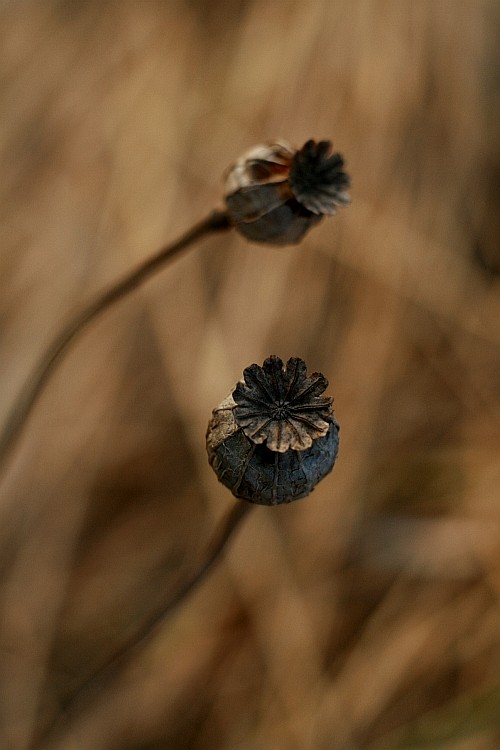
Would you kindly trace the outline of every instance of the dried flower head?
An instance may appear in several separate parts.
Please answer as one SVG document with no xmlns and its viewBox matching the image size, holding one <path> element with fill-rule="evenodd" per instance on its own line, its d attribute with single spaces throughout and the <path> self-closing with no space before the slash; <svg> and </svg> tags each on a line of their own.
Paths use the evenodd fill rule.
<svg viewBox="0 0 500 750">
<path fill-rule="evenodd" d="M 308 377 L 305 362 L 298 358 L 290 358 L 284 368 L 281 358 L 272 355 L 260 366 L 254 364 L 245 369 L 243 380 L 238 383 L 232 393 L 213 412 L 207 434 L 207 448 L 210 462 L 218 477 L 237 497 L 261 504 L 273 505 L 288 502 L 306 496 L 323 477 L 332 470 L 337 454 L 339 427 L 332 413 L 332 399 L 321 395 L 329 384 L 322 374 L 314 373 Z"/>
<path fill-rule="evenodd" d="M 337 206 L 346 206 L 350 200 L 346 191 L 350 183 L 349 176 L 343 171 L 344 159 L 337 153 L 330 155 L 331 143 L 327 141 L 316 142 L 310 139 L 301 149 L 295 150 L 287 143 L 282 141 L 256 146 L 242 156 L 230 169 L 226 179 L 225 194 L 229 217 L 240 233 L 251 240 L 277 244 L 292 244 L 300 241 L 306 232 L 321 220 L 323 215 L 335 215 Z"/>
</svg>

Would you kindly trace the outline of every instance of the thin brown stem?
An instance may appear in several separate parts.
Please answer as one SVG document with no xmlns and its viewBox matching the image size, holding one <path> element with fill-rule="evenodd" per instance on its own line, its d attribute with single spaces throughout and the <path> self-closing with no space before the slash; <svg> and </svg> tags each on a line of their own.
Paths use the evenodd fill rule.
<svg viewBox="0 0 500 750">
<path fill-rule="evenodd" d="M 8 417 L 0 438 L 0 471 L 20 436 L 29 416 L 51 375 L 69 346 L 86 327 L 105 311 L 152 276 L 174 257 L 203 237 L 213 232 L 227 229 L 231 226 L 226 213 L 222 211 L 213 211 L 208 217 L 196 224 L 178 240 L 166 246 L 100 294 L 75 316 L 56 337 L 43 354 L 21 391 Z"/>
<path fill-rule="evenodd" d="M 171 599 L 166 602 L 117 652 L 62 702 L 61 712 L 49 726 L 45 728 L 32 745 L 32 750 L 42 750 L 60 729 L 76 714 L 82 711 L 95 699 L 101 700 L 103 691 L 112 686 L 116 678 L 129 661 L 131 656 L 154 635 L 159 626 L 163 625 L 167 619 L 204 580 L 215 564 L 221 557 L 230 539 L 244 518 L 254 506 L 243 501 L 237 501 L 222 520 L 209 545 L 203 561 L 198 568 Z"/>
</svg>

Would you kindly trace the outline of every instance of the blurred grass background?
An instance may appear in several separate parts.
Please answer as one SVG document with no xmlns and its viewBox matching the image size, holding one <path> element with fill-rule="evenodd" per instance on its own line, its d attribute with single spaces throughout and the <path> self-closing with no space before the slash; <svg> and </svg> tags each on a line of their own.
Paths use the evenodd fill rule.
<svg viewBox="0 0 500 750">
<path fill-rule="evenodd" d="M 113 689 L 83 707 L 54 736 L 53 748 L 112 750 L 493 750 L 500 745 L 500 269 L 497 187 L 500 176 L 498 62 L 499 5 L 495 0 L 67 0 L 4 0 L 0 4 L 0 416 L 3 420 L 37 358 L 66 320 L 98 290 L 222 203 L 221 174 L 248 146 L 280 136 L 299 146 L 309 138 L 331 138 L 353 178 L 352 206 L 310 233 L 300 246 L 282 249 L 249 244 L 234 233 L 207 240 L 106 315 L 73 348 L 46 389 L 0 484 L 0 748 L 23 750 L 65 697 L 119 647 L 195 567 L 216 524 L 234 501 L 207 466 L 204 438 L 208 417 L 248 365 L 269 355 L 298 356 L 328 377 L 341 427 L 341 452 L 334 472 L 306 499 L 288 507 L 254 509 L 211 578 L 133 660 Z"/>
</svg>

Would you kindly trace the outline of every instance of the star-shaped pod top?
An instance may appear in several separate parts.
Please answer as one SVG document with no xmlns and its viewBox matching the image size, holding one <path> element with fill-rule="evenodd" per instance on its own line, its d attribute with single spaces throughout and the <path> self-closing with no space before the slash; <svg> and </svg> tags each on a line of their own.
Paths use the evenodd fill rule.
<svg viewBox="0 0 500 750">
<path fill-rule="evenodd" d="M 263 367 L 253 364 L 246 368 L 243 374 L 244 380 L 238 383 L 232 394 L 236 406 L 233 411 L 235 421 L 253 443 L 258 444 L 265 442 L 269 450 L 281 453 L 291 450 L 302 451 L 310 447 L 313 441 L 326 435 L 330 426 L 328 419 L 332 414 L 332 398 L 321 396 L 329 383 L 321 373 L 314 373 L 308 378 L 305 362 L 299 358 L 289 358 L 285 368 L 281 359 L 276 356 L 271 356 L 263 362 Z"/>
<path fill-rule="evenodd" d="M 316 142 L 309 140 L 294 156 L 290 170 L 289 179 L 291 190 L 298 202 L 315 214 L 321 214 L 336 215 L 336 206 L 343 206 L 348 204 L 350 199 L 346 192 L 350 182 L 348 175 L 343 170 L 343 158 L 337 153 L 330 155 L 331 145 L 329 141 Z"/>
<path fill-rule="evenodd" d="M 306 232 L 321 220 L 323 215 L 334 215 L 338 206 L 344 206 L 351 202 L 346 190 L 350 184 L 349 176 L 343 171 L 343 158 L 337 153 L 331 154 L 331 141 L 309 141 L 300 149 L 296 150 L 288 143 L 281 141 L 257 146 L 246 153 L 231 167 L 226 177 L 225 194 L 229 217 L 239 232 L 251 240 L 276 244 L 292 244 L 300 241 Z"/>
</svg>

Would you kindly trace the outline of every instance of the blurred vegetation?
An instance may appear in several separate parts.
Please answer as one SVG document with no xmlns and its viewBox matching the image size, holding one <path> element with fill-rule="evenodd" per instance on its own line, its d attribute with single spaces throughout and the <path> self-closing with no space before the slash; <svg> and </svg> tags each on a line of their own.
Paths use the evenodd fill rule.
<svg viewBox="0 0 500 750">
<path fill-rule="evenodd" d="M 247 147 L 279 136 L 299 146 L 309 138 L 329 138 L 344 156 L 353 181 L 352 206 L 313 230 L 299 246 L 281 249 L 252 245 L 234 233 L 205 241 L 103 318 L 74 346 L 45 392 L 0 483 L 0 748 L 26 750 L 72 690 L 121 646 L 195 567 L 217 522 L 234 501 L 208 468 L 203 437 L 211 412 L 248 366 L 270 355 L 299 356 L 329 379 L 342 432 L 336 470 L 309 497 L 288 507 L 254 509 L 218 569 L 112 685 L 80 706 L 59 728 L 50 747 L 101 750 L 429 750 L 493 750 L 500 745 L 500 268 L 498 212 L 499 13 L 497 0 L 167 0 L 6 0 L 0 4 L 0 420 L 4 419 L 35 361 L 69 316 L 98 290 L 222 203 L 222 173 Z"/>
</svg>

